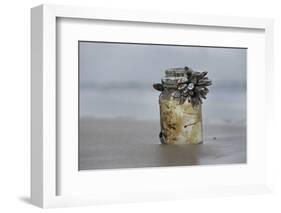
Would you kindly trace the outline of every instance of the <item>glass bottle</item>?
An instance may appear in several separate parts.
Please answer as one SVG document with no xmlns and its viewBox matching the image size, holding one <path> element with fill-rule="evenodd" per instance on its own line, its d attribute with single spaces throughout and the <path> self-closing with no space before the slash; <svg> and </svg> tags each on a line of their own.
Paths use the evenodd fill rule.
<svg viewBox="0 0 281 213">
<path fill-rule="evenodd" d="M 202 113 L 201 98 L 204 98 L 208 91 L 206 87 L 212 83 L 206 77 L 207 72 L 199 73 L 200 72 L 195 72 L 189 68 L 185 67 L 186 68 L 177 68 L 166 70 L 165 75 L 161 80 L 162 84 L 154 84 L 154 88 L 159 91 L 161 91 L 159 98 L 160 112 L 160 122 L 161 130 L 159 136 L 162 144 L 199 144 L 203 142 Z M 201 83 L 205 81 L 205 84 Z M 202 93 L 202 96 L 199 94 Z"/>
</svg>

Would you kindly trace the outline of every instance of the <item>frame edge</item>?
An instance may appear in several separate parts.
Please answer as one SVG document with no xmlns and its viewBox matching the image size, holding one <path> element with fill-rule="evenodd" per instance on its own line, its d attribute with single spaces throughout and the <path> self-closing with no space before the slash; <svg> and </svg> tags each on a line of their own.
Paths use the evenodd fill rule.
<svg viewBox="0 0 281 213">
<path fill-rule="evenodd" d="M 43 207 L 43 5 L 41 5 L 31 9 L 31 193 L 31 203 L 39 207 Z"/>
</svg>

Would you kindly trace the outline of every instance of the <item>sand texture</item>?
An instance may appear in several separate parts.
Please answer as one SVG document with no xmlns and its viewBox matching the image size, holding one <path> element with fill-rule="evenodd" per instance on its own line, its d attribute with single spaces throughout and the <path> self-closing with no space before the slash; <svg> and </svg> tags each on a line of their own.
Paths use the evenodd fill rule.
<svg viewBox="0 0 281 213">
<path fill-rule="evenodd" d="M 81 118 L 79 128 L 79 170 L 105 169 L 128 168 L 155 167 L 166 166 L 201 165 L 224 164 L 231 164 L 246 163 L 246 130 L 245 126 L 224 125 L 203 125 L 203 130 L 204 140 L 203 144 L 177 144 L 161 145 L 158 136 L 160 130 L 160 126 L 159 122 L 149 121 L 141 121 L 118 119 L 103 119 Z"/>
</svg>

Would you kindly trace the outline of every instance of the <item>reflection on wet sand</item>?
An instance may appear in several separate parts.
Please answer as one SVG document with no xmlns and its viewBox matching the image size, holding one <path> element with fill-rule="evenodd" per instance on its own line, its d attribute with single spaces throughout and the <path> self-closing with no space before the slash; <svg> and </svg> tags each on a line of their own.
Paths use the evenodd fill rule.
<svg viewBox="0 0 281 213">
<path fill-rule="evenodd" d="M 204 128 L 204 143 L 197 145 L 164 145 L 160 144 L 158 137 L 159 127 L 159 122 L 144 121 L 114 120 L 83 118 L 80 121 L 79 154 L 79 166 L 80 170 L 102 169 L 127 168 L 156 167 L 163 166 L 205 165 L 219 164 L 246 163 L 246 127 L 224 125 L 206 125 Z"/>
</svg>

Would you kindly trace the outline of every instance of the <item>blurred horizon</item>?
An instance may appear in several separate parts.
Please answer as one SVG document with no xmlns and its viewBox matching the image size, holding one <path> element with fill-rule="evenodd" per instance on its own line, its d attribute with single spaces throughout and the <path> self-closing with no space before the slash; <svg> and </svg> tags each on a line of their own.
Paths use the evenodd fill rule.
<svg viewBox="0 0 281 213">
<path fill-rule="evenodd" d="M 131 44 L 92 42 L 79 42 L 80 100 L 80 118 L 105 118 L 116 119 L 125 118 L 139 120 L 145 120 L 158 121 L 159 117 L 158 92 L 151 87 L 153 83 L 160 82 L 166 69 L 174 67 L 181 67 L 188 66 L 197 71 L 208 71 L 208 77 L 212 80 L 213 84 L 207 97 L 203 104 L 203 123 L 208 124 L 210 123 L 246 125 L 246 73 L 247 49 L 208 47 L 151 45 L 145 44 Z"/>
</svg>

